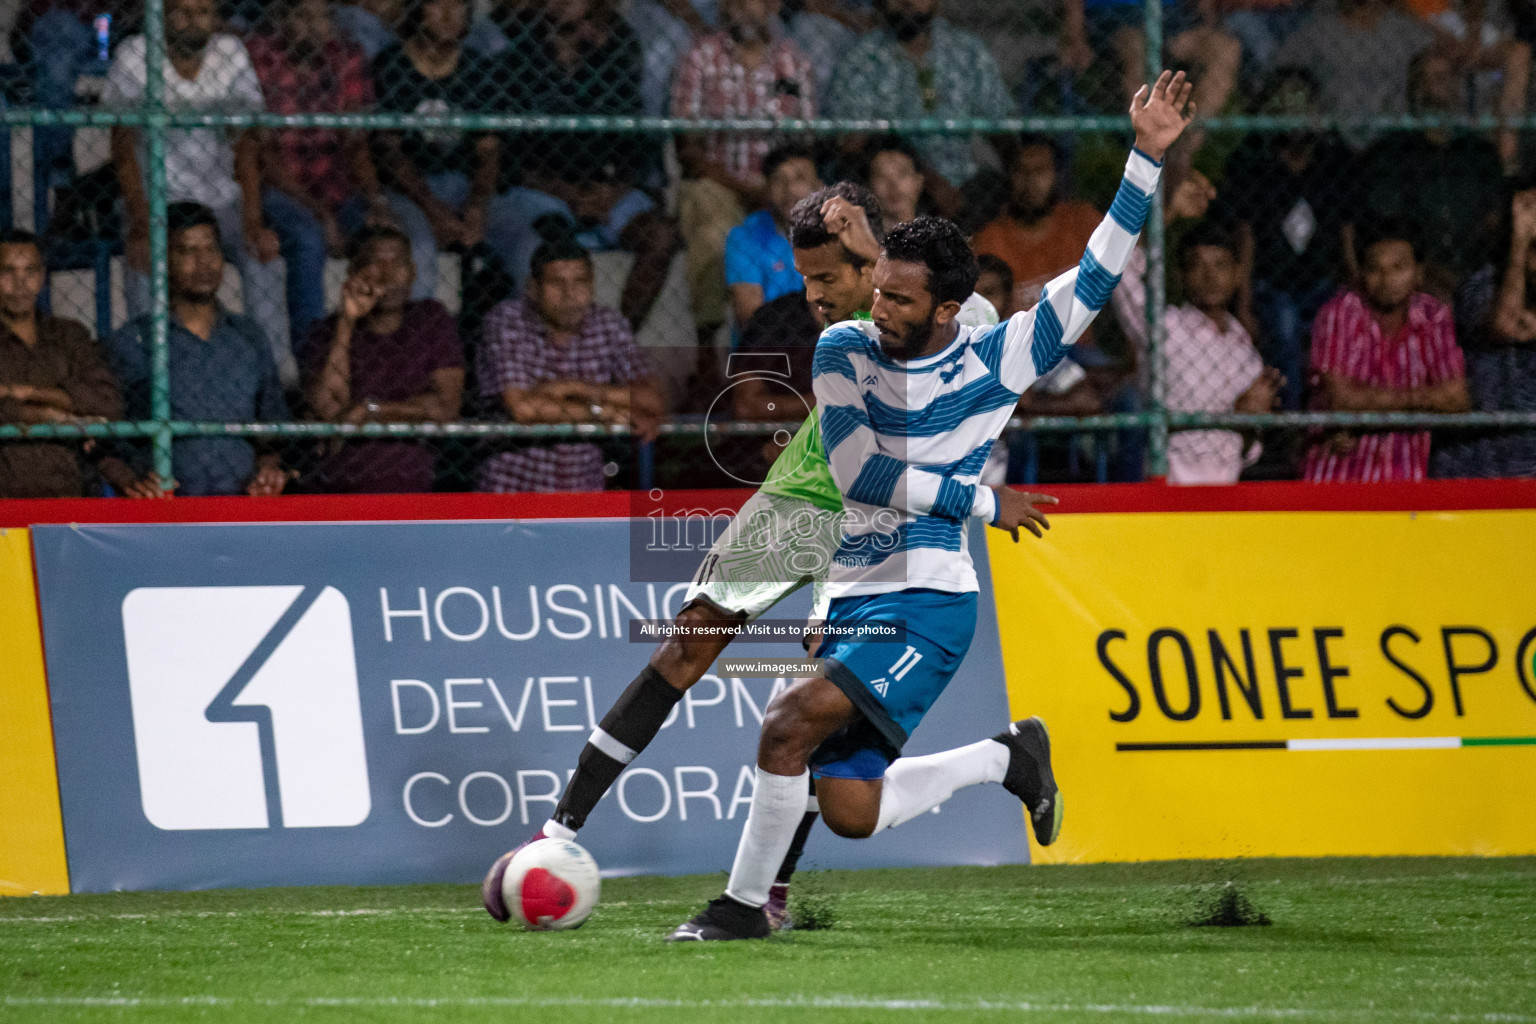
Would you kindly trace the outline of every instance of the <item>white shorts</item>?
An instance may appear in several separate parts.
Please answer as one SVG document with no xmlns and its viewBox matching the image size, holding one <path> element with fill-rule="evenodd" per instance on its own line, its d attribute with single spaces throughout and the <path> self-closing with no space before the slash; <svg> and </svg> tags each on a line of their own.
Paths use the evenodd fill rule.
<svg viewBox="0 0 1536 1024">
<path fill-rule="evenodd" d="M 769 494 L 758 491 L 744 505 L 716 541 L 701 564 L 687 592 L 684 607 L 700 598 L 748 621 L 757 619 L 768 609 L 806 584 L 813 585 L 812 611 L 808 626 L 813 629 L 825 620 L 827 611 L 826 578 L 842 536 L 842 513 L 825 510 L 803 499 Z"/>
</svg>

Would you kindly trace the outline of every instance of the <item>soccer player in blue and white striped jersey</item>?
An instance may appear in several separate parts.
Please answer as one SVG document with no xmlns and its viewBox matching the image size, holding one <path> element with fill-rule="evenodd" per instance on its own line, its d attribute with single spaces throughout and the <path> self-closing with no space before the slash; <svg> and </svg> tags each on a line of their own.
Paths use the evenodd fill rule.
<svg viewBox="0 0 1536 1024">
<path fill-rule="evenodd" d="M 1130 113 L 1137 140 L 1116 199 L 1077 267 L 1048 283 L 1037 306 L 991 328 L 962 327 L 955 318 L 978 277 L 976 260 L 959 228 L 939 218 L 920 218 L 889 230 L 875 270 L 872 322 L 849 321 L 830 327 L 817 343 L 813 376 L 825 452 L 845 505 L 845 530 L 828 578 L 830 605 L 820 649 L 823 675 L 798 682 L 774 699 L 764 719 L 753 800 L 726 893 L 670 937 L 676 941 L 763 937 L 769 933 L 762 907 L 803 811 L 812 770 L 822 817 L 839 834 L 857 839 L 916 817 L 966 785 L 998 781 L 1025 802 L 1040 843 L 1054 842 L 1061 824 L 1061 802 L 1050 766 L 1048 738 L 1038 718 L 1015 723 L 997 737 L 935 755 L 897 760 L 908 737 L 957 670 L 974 634 L 979 583 L 966 547 L 966 526 L 973 517 L 1014 534 L 1022 527 L 1040 536 L 1046 520 L 1034 506 L 1042 497 L 979 484 L 979 472 L 1023 391 L 1056 365 L 1106 302 L 1133 252 L 1159 178 L 1162 157 L 1194 115 L 1184 74 L 1165 75 L 1133 99 Z"/>
</svg>

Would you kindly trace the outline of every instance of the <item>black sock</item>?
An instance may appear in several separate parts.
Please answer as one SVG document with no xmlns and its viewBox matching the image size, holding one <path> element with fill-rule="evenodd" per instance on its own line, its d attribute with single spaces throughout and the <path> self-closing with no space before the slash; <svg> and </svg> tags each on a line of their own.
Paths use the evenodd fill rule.
<svg viewBox="0 0 1536 1024">
<path fill-rule="evenodd" d="M 574 830 L 580 830 L 592 809 L 613 784 L 624 769 L 653 739 L 684 692 L 670 685 L 658 671 L 647 665 L 610 709 L 579 755 L 577 769 L 564 792 L 553 816 L 555 821 Z"/>
<path fill-rule="evenodd" d="M 806 811 L 797 829 L 790 847 L 775 879 L 775 884 L 784 885 L 788 884 L 804 851 L 809 832 L 819 816 L 818 811 Z"/>
</svg>

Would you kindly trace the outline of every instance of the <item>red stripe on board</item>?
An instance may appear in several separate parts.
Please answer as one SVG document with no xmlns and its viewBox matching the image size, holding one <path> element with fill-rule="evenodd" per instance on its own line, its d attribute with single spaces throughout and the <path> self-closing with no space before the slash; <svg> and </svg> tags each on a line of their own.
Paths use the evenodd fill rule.
<svg viewBox="0 0 1536 1024">
<path fill-rule="evenodd" d="M 348 521 L 611 518 L 702 509 L 734 513 L 752 492 L 743 490 L 671 490 L 655 502 L 644 492 L 617 491 L 582 494 L 513 494 L 451 493 L 408 495 L 306 495 L 265 498 L 231 497 L 175 498 L 159 500 L 101 499 L 0 500 L 0 528 L 56 523 L 134 523 Z M 1536 479 L 1361 484 L 1253 483 L 1221 487 L 1171 487 L 1159 483 L 1040 486 L 1061 501 L 1052 514 L 1133 512 L 1310 511 L 1447 511 L 1536 507 Z"/>
<path fill-rule="evenodd" d="M 243 497 L 177 497 L 155 500 L 121 499 L 0 499 L 0 528 L 62 523 L 141 523 L 343 521 L 556 519 L 561 518 L 625 518 L 654 511 L 658 506 L 665 512 L 702 508 L 734 513 L 752 492 L 732 489 L 675 491 L 663 494 L 660 501 L 652 501 L 646 492 L 613 491 L 592 493 L 524 494 L 450 493 L 398 495 L 299 495 L 261 498 Z"/>
</svg>

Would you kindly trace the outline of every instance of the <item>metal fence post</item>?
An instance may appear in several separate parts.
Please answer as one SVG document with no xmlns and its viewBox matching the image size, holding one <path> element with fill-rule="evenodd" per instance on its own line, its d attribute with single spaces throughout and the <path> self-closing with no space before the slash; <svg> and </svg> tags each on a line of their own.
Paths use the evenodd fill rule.
<svg viewBox="0 0 1536 1024">
<path fill-rule="evenodd" d="M 1166 386 L 1163 357 L 1164 341 L 1164 313 L 1166 304 L 1165 239 L 1163 212 L 1164 189 L 1161 184 L 1153 196 L 1146 225 L 1147 279 L 1146 315 L 1148 323 L 1147 348 L 1149 395 L 1148 453 L 1151 477 L 1166 478 L 1168 426 L 1166 403 Z M 1146 79 L 1150 83 L 1156 81 L 1162 70 L 1162 0 L 1145 0 Z"/>
<path fill-rule="evenodd" d="M 154 469 L 167 489 L 173 484 L 173 476 L 169 356 L 169 321 L 166 219 L 167 193 L 165 154 L 166 115 L 164 81 L 166 54 L 164 42 L 164 0 L 146 0 L 144 18 L 146 73 L 144 101 L 146 157 L 145 182 L 149 211 L 149 227 L 151 310 L 150 359 L 151 405 L 150 417 L 156 424 L 153 440 Z"/>
</svg>

